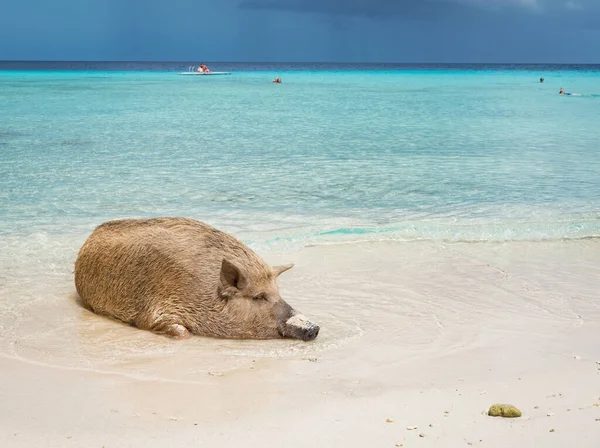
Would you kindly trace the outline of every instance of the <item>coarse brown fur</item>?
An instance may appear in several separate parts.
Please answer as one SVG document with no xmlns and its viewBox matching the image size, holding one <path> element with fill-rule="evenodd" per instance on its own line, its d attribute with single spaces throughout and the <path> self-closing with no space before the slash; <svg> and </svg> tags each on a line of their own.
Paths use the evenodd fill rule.
<svg viewBox="0 0 600 448">
<path fill-rule="evenodd" d="M 114 318 L 143 329 L 179 338 L 187 337 L 190 333 L 214 337 L 263 339 L 287 337 L 314 339 L 317 332 L 309 337 L 286 328 L 286 321 L 296 313 L 280 296 L 276 279 L 278 275 L 294 265 L 271 268 L 254 252 L 234 237 L 196 220 L 184 218 L 154 218 L 109 221 L 97 227 L 80 250 L 75 265 L 75 285 L 83 303 L 96 313 Z"/>
</svg>

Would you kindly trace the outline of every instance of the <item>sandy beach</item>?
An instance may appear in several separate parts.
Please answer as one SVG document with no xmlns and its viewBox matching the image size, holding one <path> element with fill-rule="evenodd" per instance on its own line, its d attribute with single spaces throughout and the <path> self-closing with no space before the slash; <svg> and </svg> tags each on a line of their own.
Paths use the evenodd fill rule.
<svg viewBox="0 0 600 448">
<path fill-rule="evenodd" d="M 77 303 L 70 266 L 77 247 L 74 243 L 58 262 L 67 267 L 20 301 L 3 302 L 0 318 L 0 447 L 106 447 L 220 446 L 491 447 L 596 447 L 600 438 L 600 297 L 600 241 L 591 239 L 575 241 L 490 243 L 368 243 L 309 247 L 295 253 L 261 253 L 269 263 L 296 262 L 295 268 L 279 278 L 283 297 L 323 327 L 315 343 L 294 341 L 225 341 L 195 337 L 180 343 L 92 315 Z M 485 412 L 492 403 L 511 403 L 523 411 L 520 419 L 489 418 Z M 5 297 L 18 287 L 6 278 L 2 292 Z M 43 259 L 36 268 L 43 279 Z"/>
</svg>

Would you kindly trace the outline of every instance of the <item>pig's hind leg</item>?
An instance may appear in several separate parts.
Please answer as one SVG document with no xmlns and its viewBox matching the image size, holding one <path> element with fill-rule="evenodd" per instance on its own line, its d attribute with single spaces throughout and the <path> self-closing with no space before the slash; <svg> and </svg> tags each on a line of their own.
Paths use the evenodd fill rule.
<svg viewBox="0 0 600 448">
<path fill-rule="evenodd" d="M 172 322 L 166 321 L 160 321 L 155 324 L 150 330 L 155 333 L 164 335 L 176 339 L 186 339 L 190 337 L 190 333 L 186 327 L 180 324 Z"/>
</svg>

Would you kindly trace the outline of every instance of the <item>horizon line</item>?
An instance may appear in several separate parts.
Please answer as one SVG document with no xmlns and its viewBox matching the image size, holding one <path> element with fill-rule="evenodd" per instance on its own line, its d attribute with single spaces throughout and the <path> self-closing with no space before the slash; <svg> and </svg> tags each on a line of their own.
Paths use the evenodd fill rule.
<svg viewBox="0 0 600 448">
<path fill-rule="evenodd" d="M 600 65 L 600 62 L 407 62 L 366 62 L 316 61 L 218 61 L 204 61 L 204 63 L 219 64 L 330 64 L 349 65 L 353 64 L 374 65 L 397 65 L 401 64 L 418 65 L 462 65 L 466 64 L 475 65 Z M 26 59 L 0 59 L 0 63 L 144 63 L 148 64 L 153 63 L 178 63 L 185 64 L 189 63 L 188 61 L 176 60 L 76 60 L 58 59 L 54 60 L 50 59 L 46 60 Z"/>
</svg>

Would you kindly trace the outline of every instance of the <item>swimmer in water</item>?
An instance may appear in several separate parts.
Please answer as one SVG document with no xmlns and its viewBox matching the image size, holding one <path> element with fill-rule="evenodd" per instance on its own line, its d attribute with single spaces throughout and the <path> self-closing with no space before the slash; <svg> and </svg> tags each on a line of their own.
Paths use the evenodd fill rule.
<svg viewBox="0 0 600 448">
<path fill-rule="evenodd" d="M 280 77 L 277 77 L 271 82 L 276 83 L 280 83 L 282 82 Z"/>
<path fill-rule="evenodd" d="M 561 86 L 559 93 L 559 95 L 565 95 L 565 92 Z"/>
<path fill-rule="evenodd" d="M 543 83 L 544 82 L 544 78 L 542 76 L 540 79 L 540 83 Z"/>
</svg>

